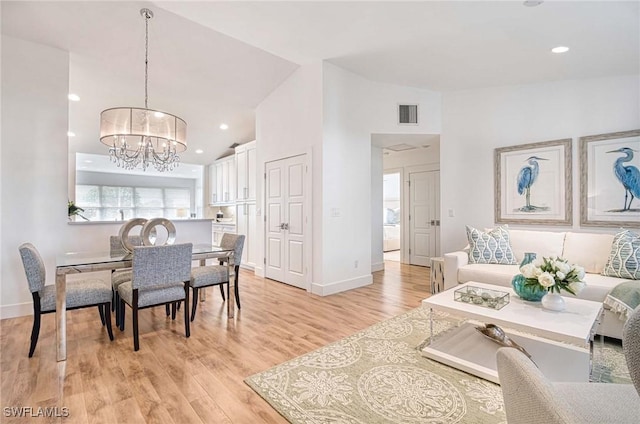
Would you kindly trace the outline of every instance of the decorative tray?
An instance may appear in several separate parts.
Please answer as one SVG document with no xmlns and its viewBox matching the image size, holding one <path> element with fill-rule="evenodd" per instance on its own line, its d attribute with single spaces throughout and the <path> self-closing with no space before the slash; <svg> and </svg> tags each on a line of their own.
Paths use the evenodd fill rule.
<svg viewBox="0 0 640 424">
<path fill-rule="evenodd" d="M 498 310 L 509 304 L 509 293 L 505 292 L 472 286 L 468 286 L 454 290 L 454 300 L 457 301 L 476 305 Z"/>
</svg>

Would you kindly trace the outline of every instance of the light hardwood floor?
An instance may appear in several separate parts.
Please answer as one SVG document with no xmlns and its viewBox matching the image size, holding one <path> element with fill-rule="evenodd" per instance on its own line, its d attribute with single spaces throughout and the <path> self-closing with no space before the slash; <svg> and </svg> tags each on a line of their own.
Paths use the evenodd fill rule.
<svg viewBox="0 0 640 424">
<path fill-rule="evenodd" d="M 39 342 L 33 358 L 27 358 L 32 316 L 4 320 L 0 321 L 1 386 L 0 422 L 156 423 L 287 423 L 284 419 L 243 382 L 246 377 L 345 337 L 380 321 L 419 306 L 421 300 L 429 295 L 429 269 L 387 261 L 385 271 L 374 273 L 374 283 L 366 287 L 324 297 L 312 295 L 302 290 L 259 277 L 242 269 L 240 279 L 242 308 L 231 322 L 227 320 L 225 307 L 217 288 L 209 289 L 206 302 L 200 304 L 189 339 L 185 338 L 182 313 L 173 321 L 166 317 L 163 307 L 140 311 L 140 350 L 134 353 L 129 310 L 126 330 L 122 333 L 114 327 L 115 340 L 111 343 L 100 323 L 96 308 L 68 312 L 68 361 L 58 363 L 55 359 L 55 314 L 44 315 Z M 4 407 L 41 407 L 66 407 L 70 412 L 68 418 L 38 418 L 18 419 L 6 417 Z"/>
</svg>

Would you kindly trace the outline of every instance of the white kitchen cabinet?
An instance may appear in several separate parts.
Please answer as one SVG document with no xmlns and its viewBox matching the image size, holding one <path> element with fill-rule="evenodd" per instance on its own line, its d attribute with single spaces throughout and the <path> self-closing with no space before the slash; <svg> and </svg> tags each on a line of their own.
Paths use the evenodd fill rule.
<svg viewBox="0 0 640 424">
<path fill-rule="evenodd" d="M 207 166 L 208 176 L 208 201 L 209 205 L 216 204 L 217 200 L 217 186 L 216 165 L 212 164 Z"/>
<path fill-rule="evenodd" d="M 220 245 L 221 240 L 224 233 L 229 233 L 236 234 L 236 225 L 232 223 L 219 223 L 214 221 L 212 224 L 212 244 L 218 246 Z"/>
<path fill-rule="evenodd" d="M 242 267 L 250 269 L 254 269 L 256 265 L 257 261 L 256 231 L 257 227 L 257 208 L 255 203 L 240 203 L 237 205 L 236 216 L 237 234 L 241 234 L 245 235 L 245 239 L 241 264 Z"/>
<path fill-rule="evenodd" d="M 219 205 L 232 204 L 235 202 L 236 188 L 235 154 L 218 160 L 209 166 L 209 187 L 210 193 L 209 200 L 209 204 L 214 205 Z"/>
<path fill-rule="evenodd" d="M 256 157 L 256 142 L 254 141 L 238 146 L 235 151 L 236 155 L 237 193 L 236 198 L 238 202 L 255 202 L 256 196 L 256 168 L 257 164 Z"/>
</svg>

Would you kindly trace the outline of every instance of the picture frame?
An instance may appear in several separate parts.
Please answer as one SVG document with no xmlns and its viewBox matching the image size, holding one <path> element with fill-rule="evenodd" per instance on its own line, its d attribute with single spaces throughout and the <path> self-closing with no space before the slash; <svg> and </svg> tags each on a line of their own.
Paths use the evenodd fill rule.
<svg viewBox="0 0 640 424">
<path fill-rule="evenodd" d="M 580 149 L 580 226 L 617 227 L 625 227 L 640 228 L 640 178 L 639 174 L 640 166 L 640 129 L 635 130 L 580 137 L 579 141 Z"/>
<path fill-rule="evenodd" d="M 572 139 L 568 138 L 499 148 L 494 151 L 495 223 L 506 224 L 572 225 L 573 219 L 572 196 Z"/>
</svg>

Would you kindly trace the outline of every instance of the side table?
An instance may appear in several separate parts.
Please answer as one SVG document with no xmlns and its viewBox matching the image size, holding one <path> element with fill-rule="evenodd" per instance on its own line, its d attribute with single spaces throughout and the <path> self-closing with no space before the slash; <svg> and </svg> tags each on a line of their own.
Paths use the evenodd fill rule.
<svg viewBox="0 0 640 424">
<path fill-rule="evenodd" d="M 431 294 L 435 294 L 444 291 L 444 277 L 443 273 L 444 269 L 444 257 L 432 257 L 431 260 L 430 272 L 430 276 Z"/>
</svg>

